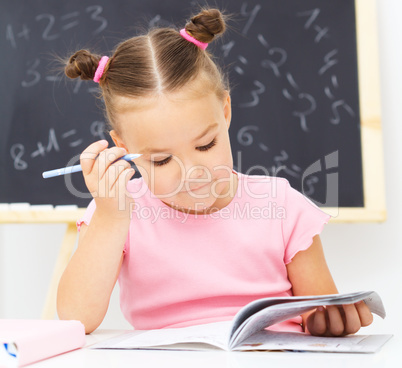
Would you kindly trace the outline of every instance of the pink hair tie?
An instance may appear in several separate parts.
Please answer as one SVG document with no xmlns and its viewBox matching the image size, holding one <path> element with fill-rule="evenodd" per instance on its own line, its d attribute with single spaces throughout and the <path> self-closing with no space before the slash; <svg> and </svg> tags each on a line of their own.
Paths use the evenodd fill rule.
<svg viewBox="0 0 402 368">
<path fill-rule="evenodd" d="M 100 80 L 104 72 L 105 67 L 109 59 L 110 58 L 106 56 L 102 56 L 100 60 L 93 79 L 94 82 L 99 83 Z"/>
<path fill-rule="evenodd" d="M 185 29 L 181 29 L 180 32 L 181 36 L 190 42 L 191 42 L 200 48 L 204 50 L 207 48 L 208 44 L 200 41 L 196 39 L 187 33 Z"/>
</svg>

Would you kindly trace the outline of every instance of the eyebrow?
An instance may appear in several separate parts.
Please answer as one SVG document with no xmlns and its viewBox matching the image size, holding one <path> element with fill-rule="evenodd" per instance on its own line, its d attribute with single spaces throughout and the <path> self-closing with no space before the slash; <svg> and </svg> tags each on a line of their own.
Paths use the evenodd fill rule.
<svg viewBox="0 0 402 368">
<path fill-rule="evenodd" d="M 144 149 L 139 152 L 143 154 L 150 153 L 164 153 L 169 152 L 170 148 L 160 149 L 145 147 Z M 213 129 L 217 127 L 218 127 L 218 123 L 212 123 L 200 134 L 196 137 L 194 138 L 193 142 L 195 142 L 201 139 L 202 138 L 209 132 Z"/>
</svg>

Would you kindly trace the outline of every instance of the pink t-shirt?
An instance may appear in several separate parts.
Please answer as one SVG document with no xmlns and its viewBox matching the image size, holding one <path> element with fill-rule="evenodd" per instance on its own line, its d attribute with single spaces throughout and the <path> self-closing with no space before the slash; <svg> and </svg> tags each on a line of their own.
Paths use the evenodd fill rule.
<svg viewBox="0 0 402 368">
<path fill-rule="evenodd" d="M 137 329 L 154 329 L 170 327 L 179 327 L 227 320 L 231 320 L 241 307 L 254 300 L 263 297 L 292 295 L 292 286 L 288 279 L 286 266 L 298 251 L 307 249 L 311 245 L 313 236 L 319 234 L 330 217 L 299 192 L 292 188 L 286 179 L 266 176 L 247 175 L 234 171 L 238 176 L 238 190 L 232 201 L 219 211 L 206 215 L 187 214 L 173 209 L 152 194 L 142 178 L 130 180 L 128 189 L 135 199 L 135 205 L 124 250 L 124 258 L 119 277 L 121 309 L 126 319 Z M 301 316 L 274 326 L 278 330 L 301 331 Z M 96 203 L 92 201 L 82 219 L 77 222 L 78 229 L 83 222 L 89 225 Z"/>
</svg>

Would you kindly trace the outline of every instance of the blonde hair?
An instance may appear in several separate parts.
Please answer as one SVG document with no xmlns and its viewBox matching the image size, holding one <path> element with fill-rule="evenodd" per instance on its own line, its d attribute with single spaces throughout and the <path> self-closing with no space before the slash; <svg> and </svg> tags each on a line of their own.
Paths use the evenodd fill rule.
<svg viewBox="0 0 402 368">
<path fill-rule="evenodd" d="M 223 99 L 226 91 L 230 90 L 229 83 L 226 75 L 213 60 L 213 55 L 207 51 L 201 49 L 181 36 L 178 30 L 171 28 L 151 28 L 147 34 L 130 38 L 118 44 L 113 54 L 109 59 L 99 83 L 101 90 L 101 96 L 104 100 L 106 116 L 112 129 L 117 129 L 116 116 L 125 107 L 122 101 L 156 97 L 161 94 L 167 94 L 179 91 L 182 87 L 189 87 L 196 79 L 203 86 L 192 92 L 201 94 L 210 91 L 215 92 L 218 98 Z M 219 9 L 207 8 L 202 8 L 198 14 L 192 17 L 185 27 L 186 32 L 201 42 L 210 43 L 223 34 L 226 29 L 225 17 Z M 92 80 L 101 57 L 86 50 L 78 50 L 68 60 L 65 67 L 65 73 L 70 79 L 79 77 L 84 80 Z"/>
</svg>

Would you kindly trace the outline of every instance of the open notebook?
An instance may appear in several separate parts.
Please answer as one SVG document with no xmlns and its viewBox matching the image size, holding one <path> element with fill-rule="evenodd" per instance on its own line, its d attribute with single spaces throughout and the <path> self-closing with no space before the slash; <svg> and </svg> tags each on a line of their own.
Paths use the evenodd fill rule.
<svg viewBox="0 0 402 368">
<path fill-rule="evenodd" d="M 378 294 L 372 291 L 345 294 L 270 298 L 265 298 L 254 301 L 242 308 L 236 315 L 232 321 L 219 322 L 181 328 L 164 329 L 144 331 L 130 331 L 125 334 L 105 341 L 91 347 L 97 349 L 174 349 L 195 350 L 217 348 L 228 351 L 237 350 L 282 350 L 371 353 L 377 351 L 393 335 L 352 335 L 344 337 L 318 337 L 303 333 L 291 332 L 279 332 L 267 330 L 265 328 L 297 316 L 322 305 L 338 305 L 355 303 L 364 300 L 372 312 L 384 318 L 385 312 L 382 302 Z"/>
</svg>

